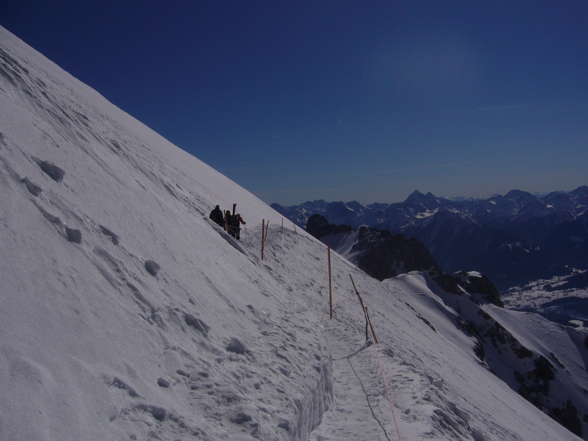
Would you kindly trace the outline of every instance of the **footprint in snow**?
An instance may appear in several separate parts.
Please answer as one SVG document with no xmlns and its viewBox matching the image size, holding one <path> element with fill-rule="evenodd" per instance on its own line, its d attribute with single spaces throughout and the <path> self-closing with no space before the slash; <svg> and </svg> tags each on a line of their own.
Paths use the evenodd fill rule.
<svg viewBox="0 0 588 441">
<path fill-rule="evenodd" d="M 55 181 L 59 183 L 64 179 L 65 171 L 54 164 L 48 161 L 37 160 L 37 163 L 43 172 L 44 171 L 50 177 Z"/>
<path fill-rule="evenodd" d="M 157 276 L 157 275 L 161 268 L 157 263 L 152 260 L 147 260 L 144 265 L 147 272 L 153 276 Z"/>
<path fill-rule="evenodd" d="M 116 234 L 107 228 L 101 225 L 100 224 L 100 229 L 103 234 L 111 238 L 112 241 L 114 245 L 118 245 L 120 237 Z"/>
<path fill-rule="evenodd" d="M 24 184 L 29 192 L 30 193 L 35 197 L 40 195 L 43 189 L 39 186 L 30 181 L 27 177 L 24 177 L 20 182 Z"/>
</svg>

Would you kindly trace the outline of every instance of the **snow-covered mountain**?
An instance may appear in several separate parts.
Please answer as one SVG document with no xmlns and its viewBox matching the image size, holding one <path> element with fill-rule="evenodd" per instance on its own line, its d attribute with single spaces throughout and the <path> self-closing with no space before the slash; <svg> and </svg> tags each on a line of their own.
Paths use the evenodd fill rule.
<svg viewBox="0 0 588 441">
<path fill-rule="evenodd" d="M 588 187 L 584 186 L 570 192 L 554 192 L 539 198 L 527 192 L 512 190 L 504 196 L 494 196 L 488 199 L 460 200 L 451 200 L 415 191 L 403 203 L 362 206 L 356 202 L 351 203 L 318 201 L 290 207 L 282 207 L 274 203 L 272 207 L 294 222 L 304 227 L 312 214 L 322 214 L 331 224 L 345 224 L 357 229 L 361 225 L 389 230 L 393 234 L 401 233 L 408 237 L 414 237 L 420 241 L 430 250 L 433 257 L 446 272 L 475 269 L 488 275 L 501 290 L 536 280 L 571 274 L 572 269 L 588 269 Z"/>
<path fill-rule="evenodd" d="M 244 189 L 142 125 L 0 27 L 0 395 L 0 441 L 139 440 L 394 440 L 515 440 L 544 441 L 580 439 L 557 421 L 578 432 L 587 433 L 588 389 L 586 334 L 551 323 L 536 314 L 512 312 L 481 301 L 466 291 L 460 296 L 445 293 L 423 273 L 415 272 L 381 282 L 370 277 L 336 254 L 332 256 L 333 319 L 329 319 L 328 261 L 325 245 L 287 224 L 281 229 L 282 216 Z M 247 223 L 238 242 L 209 220 L 209 211 L 217 204 L 228 210 L 234 202 Z M 364 315 L 349 276 L 363 296 L 379 344 L 366 344 Z M 260 253 L 263 220 L 269 223 L 262 261 Z M 496 349 L 481 357 L 480 341 Z M 495 352 L 508 351 L 509 357 L 495 358 Z"/>
</svg>

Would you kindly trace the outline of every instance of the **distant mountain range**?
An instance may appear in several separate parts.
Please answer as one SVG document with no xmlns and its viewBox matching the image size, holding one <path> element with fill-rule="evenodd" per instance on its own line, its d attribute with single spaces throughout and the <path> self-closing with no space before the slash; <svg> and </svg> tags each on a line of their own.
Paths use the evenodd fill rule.
<svg viewBox="0 0 588 441">
<path fill-rule="evenodd" d="M 484 199 L 449 199 L 414 191 L 404 202 L 389 204 L 378 203 L 366 205 L 355 202 L 327 202 L 320 200 L 287 207 L 272 203 L 273 208 L 304 229 L 312 214 L 322 214 L 330 224 L 347 225 L 355 230 L 363 225 L 415 238 L 424 244 L 433 258 L 446 273 L 475 270 L 487 275 L 500 291 L 538 279 L 548 279 L 554 276 L 570 274 L 573 269 L 588 269 L 588 186 L 582 186 L 570 192 L 554 192 L 541 196 L 518 190 L 512 190 L 503 196 L 499 195 Z"/>
</svg>

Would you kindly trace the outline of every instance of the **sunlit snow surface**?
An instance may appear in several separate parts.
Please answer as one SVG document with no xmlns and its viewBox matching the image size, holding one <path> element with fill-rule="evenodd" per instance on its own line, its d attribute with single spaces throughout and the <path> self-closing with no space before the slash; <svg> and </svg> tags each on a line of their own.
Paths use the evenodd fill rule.
<svg viewBox="0 0 588 441">
<path fill-rule="evenodd" d="M 326 247 L 287 222 L 282 232 L 282 218 L 256 197 L 151 131 L 0 28 L 0 252 L 0 440 L 313 440 L 396 440 L 399 432 L 404 440 L 572 440 L 577 438 L 519 396 L 481 364 L 473 352 L 473 340 L 454 326 L 455 311 L 430 290 L 423 275 L 414 273 L 379 283 L 338 256 L 333 254 L 334 319 L 329 321 Z M 536 316 L 529 323 L 495 307 L 488 309 L 540 351 L 556 338 L 561 349 L 557 357 L 570 365 L 579 391 L 588 387 L 583 359 L 563 327 L 551 326 Z M 215 204 L 229 210 L 234 202 L 247 224 L 238 243 L 207 218 Z M 365 320 L 350 282 L 350 273 L 364 298 L 380 344 L 365 347 Z M 270 221 L 263 262 L 260 258 L 262 218 Z"/>
</svg>

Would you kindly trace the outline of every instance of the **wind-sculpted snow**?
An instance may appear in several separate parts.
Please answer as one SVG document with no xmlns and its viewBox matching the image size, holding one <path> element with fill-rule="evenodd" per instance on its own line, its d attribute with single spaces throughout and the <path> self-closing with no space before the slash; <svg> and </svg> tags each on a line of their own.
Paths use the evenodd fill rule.
<svg viewBox="0 0 588 441">
<path fill-rule="evenodd" d="M 485 367 L 474 353 L 476 340 L 455 325 L 455 313 L 432 291 L 421 273 L 381 282 L 372 279 L 335 254 L 332 260 L 334 318 L 329 321 L 326 247 L 299 229 L 281 228 L 281 216 L 238 185 L 163 139 L 0 28 L 0 307 L 0 439 L 13 441 L 148 440 L 297 440 L 395 440 L 399 431 L 404 440 L 574 440 L 578 438 L 527 402 Z M 207 217 L 214 205 L 227 209 L 234 203 L 247 223 L 238 243 Z M 553 352 L 572 374 L 569 379 L 586 388 L 586 373 L 576 361 L 587 354 L 576 344 L 572 365 L 566 352 Z M 350 285 L 350 273 L 361 291 L 380 344 L 366 345 L 364 314 Z M 270 222 L 263 261 L 260 257 L 262 219 Z M 584 403 L 575 406 L 585 415 Z"/>
</svg>

